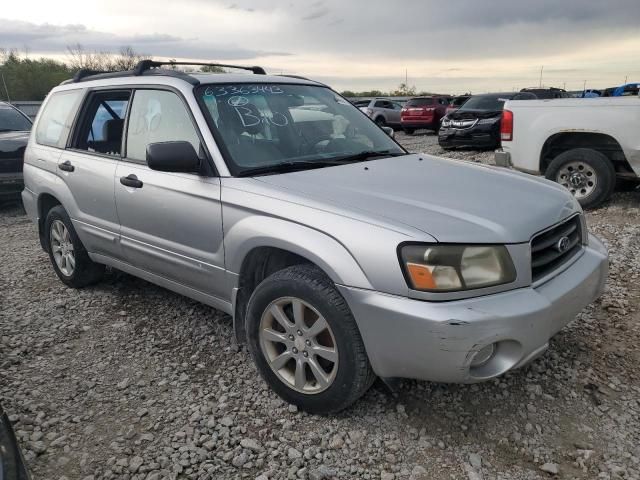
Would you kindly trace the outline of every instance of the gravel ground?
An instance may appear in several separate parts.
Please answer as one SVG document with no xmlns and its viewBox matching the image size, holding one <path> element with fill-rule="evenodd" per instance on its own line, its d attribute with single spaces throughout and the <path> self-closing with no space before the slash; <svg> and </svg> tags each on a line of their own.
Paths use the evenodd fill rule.
<svg viewBox="0 0 640 480">
<path fill-rule="evenodd" d="M 611 252 L 611 271 L 606 294 L 552 340 L 549 352 L 528 367 L 480 385 L 446 385 L 404 380 L 395 396 L 377 383 L 359 403 L 337 416 L 321 417 L 304 414 L 280 401 L 260 379 L 246 351 L 233 346 L 229 316 L 122 273 L 110 270 L 102 284 L 82 290 L 67 289 L 56 277 L 31 225 L 19 206 L 0 207 L 0 400 L 10 413 L 35 479 L 289 479 L 378 479 L 382 480 L 481 479 L 640 479 L 640 341 L 639 304 L 640 248 L 640 192 L 617 194 L 607 206 L 587 215 L 591 230 L 605 240 Z M 432 134 L 407 137 L 399 132 L 398 139 L 412 150 L 443 154 Z M 443 155 L 489 163 L 492 154 L 464 151 Z"/>
</svg>

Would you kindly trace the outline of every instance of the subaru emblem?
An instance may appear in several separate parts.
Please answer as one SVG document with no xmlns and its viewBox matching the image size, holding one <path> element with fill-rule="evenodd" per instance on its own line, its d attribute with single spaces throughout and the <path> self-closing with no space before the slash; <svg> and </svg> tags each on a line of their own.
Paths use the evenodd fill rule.
<svg viewBox="0 0 640 480">
<path fill-rule="evenodd" d="M 564 236 L 557 241 L 556 248 L 558 252 L 562 253 L 566 252 L 569 248 L 570 243 L 570 239 L 568 237 Z"/>
</svg>

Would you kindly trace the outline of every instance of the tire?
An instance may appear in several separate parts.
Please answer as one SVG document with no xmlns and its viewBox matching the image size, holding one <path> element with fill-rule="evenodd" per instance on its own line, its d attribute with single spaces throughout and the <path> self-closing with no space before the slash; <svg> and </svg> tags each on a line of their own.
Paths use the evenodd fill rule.
<svg viewBox="0 0 640 480">
<path fill-rule="evenodd" d="M 409 135 L 413 135 L 416 129 L 412 128 L 403 127 L 403 130 L 405 134 Z"/>
<path fill-rule="evenodd" d="M 104 274 L 105 266 L 94 262 L 90 259 L 85 248 L 79 238 L 67 213 L 62 206 L 58 205 L 50 210 L 45 220 L 45 234 L 47 249 L 53 267 L 60 280 L 68 286 L 74 288 L 81 288 L 98 282 Z M 74 261 L 72 264 L 67 255 L 66 260 L 60 260 L 57 254 L 64 256 L 63 253 L 71 254 Z M 61 243 L 56 237 L 62 239 Z"/>
<path fill-rule="evenodd" d="M 310 265 L 296 265 L 276 272 L 260 283 L 253 293 L 248 304 L 246 322 L 249 349 L 262 377 L 275 392 L 286 401 L 309 413 L 326 414 L 343 410 L 357 400 L 369 389 L 376 377 L 371 368 L 360 333 L 348 306 L 330 279 L 317 267 Z M 322 383 L 311 367 L 313 362 L 321 366 L 326 382 Z M 332 352 L 335 362 L 330 361 L 315 353 L 317 348 Z M 297 323 L 293 314 L 294 305 L 301 305 L 304 313 L 297 317 L 306 319 Z M 321 333 L 312 338 L 312 333 L 315 327 L 322 324 L 323 318 L 328 328 L 318 329 Z M 274 311 L 284 313 L 287 328 L 283 328 L 283 320 L 277 321 Z M 301 370 L 301 383 L 297 382 L 298 365 L 302 365 Z M 275 341 L 266 332 L 279 334 Z M 281 366 L 276 364 L 281 357 L 286 359 Z"/>
<path fill-rule="evenodd" d="M 546 178 L 567 187 L 585 209 L 597 207 L 607 200 L 614 191 L 616 180 L 615 170 L 611 161 L 603 153 L 587 148 L 576 148 L 559 154 L 550 164 L 545 173 Z"/>
<path fill-rule="evenodd" d="M 375 123 L 380 127 L 383 127 L 387 125 L 387 123 L 384 117 L 383 116 L 379 116 L 375 119 Z"/>
</svg>

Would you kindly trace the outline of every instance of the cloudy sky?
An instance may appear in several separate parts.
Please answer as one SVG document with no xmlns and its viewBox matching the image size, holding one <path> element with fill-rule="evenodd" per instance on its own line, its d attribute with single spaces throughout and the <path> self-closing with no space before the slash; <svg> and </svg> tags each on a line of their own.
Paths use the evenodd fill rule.
<svg viewBox="0 0 640 480">
<path fill-rule="evenodd" d="M 396 87 L 408 72 L 409 84 L 423 90 L 455 93 L 511 89 L 537 85 L 543 64 L 543 84 L 581 90 L 585 79 L 589 88 L 621 84 L 628 75 L 629 81 L 640 81 L 640 0 L 347 0 L 179 0 L 30 0 L 25 1 L 7 1 L 0 11 L 0 47 L 26 49 L 34 56 L 45 55 L 63 59 L 67 45 L 80 43 L 90 50 L 118 50 L 121 46 L 130 45 L 139 52 L 163 58 L 201 59 L 262 65 L 271 73 L 296 73 L 324 81 L 338 89 L 388 89 Z"/>
</svg>

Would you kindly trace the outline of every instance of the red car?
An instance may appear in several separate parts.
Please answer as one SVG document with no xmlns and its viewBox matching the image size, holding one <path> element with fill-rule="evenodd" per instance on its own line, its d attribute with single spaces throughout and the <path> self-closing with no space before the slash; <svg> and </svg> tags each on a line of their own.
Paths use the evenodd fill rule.
<svg viewBox="0 0 640 480">
<path fill-rule="evenodd" d="M 409 99 L 401 111 L 401 125 L 405 133 L 412 135 L 416 129 L 429 129 L 437 132 L 439 130 L 442 117 L 445 115 L 447 107 L 450 102 L 450 97 L 442 96 L 424 96 Z"/>
</svg>

